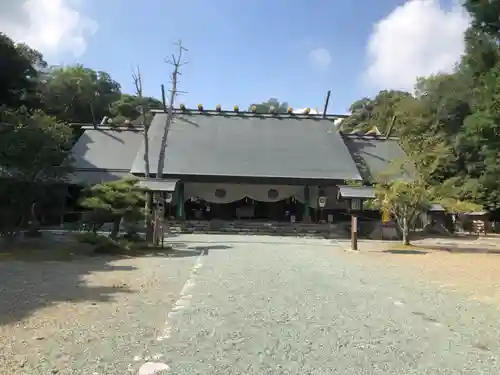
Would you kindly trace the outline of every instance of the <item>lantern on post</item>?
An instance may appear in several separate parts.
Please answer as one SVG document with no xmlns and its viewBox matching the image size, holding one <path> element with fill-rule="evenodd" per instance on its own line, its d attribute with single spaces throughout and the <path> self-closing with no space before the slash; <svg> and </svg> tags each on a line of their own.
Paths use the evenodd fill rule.
<svg viewBox="0 0 500 375">
<path fill-rule="evenodd" d="M 318 197 L 318 205 L 319 209 L 318 216 L 318 221 L 322 220 L 323 216 L 323 211 L 327 203 L 327 197 L 322 195 Z"/>
<path fill-rule="evenodd" d="M 169 204 L 172 203 L 173 198 L 173 194 L 170 192 L 166 192 L 165 195 L 165 203 Z"/>
</svg>

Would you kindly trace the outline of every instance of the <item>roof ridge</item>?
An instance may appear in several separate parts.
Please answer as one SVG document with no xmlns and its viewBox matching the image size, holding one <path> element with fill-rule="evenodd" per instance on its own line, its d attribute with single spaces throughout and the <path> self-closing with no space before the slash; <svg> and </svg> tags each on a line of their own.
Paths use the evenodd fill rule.
<svg viewBox="0 0 500 375">
<path fill-rule="evenodd" d="M 199 109 L 187 109 L 174 108 L 173 110 L 175 114 L 195 115 L 216 116 L 227 116 L 250 117 L 279 118 L 297 118 L 301 119 L 304 118 L 325 119 L 332 120 L 341 119 L 349 117 L 348 115 L 332 114 L 328 114 L 324 115 L 320 113 L 316 114 L 311 113 L 307 114 L 303 113 L 255 113 L 251 111 L 218 110 L 205 110 L 200 111 Z M 156 114 L 159 113 L 165 113 L 164 109 L 152 109 L 151 112 Z"/>
</svg>

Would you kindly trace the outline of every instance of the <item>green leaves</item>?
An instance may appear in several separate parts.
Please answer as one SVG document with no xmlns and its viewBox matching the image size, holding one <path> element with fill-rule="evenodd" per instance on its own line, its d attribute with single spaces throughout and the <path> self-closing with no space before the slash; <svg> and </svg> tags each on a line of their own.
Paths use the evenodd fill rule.
<svg viewBox="0 0 500 375">
<path fill-rule="evenodd" d="M 24 108 L 17 110 L 9 110 L 5 107 L 0 109 L 0 121 L 3 125 L 0 129 L 0 164 L 4 175 L 31 182 L 40 181 L 58 180 L 69 171 L 65 168 L 60 165 L 68 158 L 71 138 L 71 129 L 40 111 L 31 112 Z"/>
<path fill-rule="evenodd" d="M 23 105 L 35 108 L 39 108 L 40 104 L 37 92 L 37 83 L 38 73 L 36 69 L 37 65 L 45 65 L 40 53 L 30 48 L 23 44 L 16 44 L 7 36 L 0 32 L 0 54 L 2 61 L 2 68 L 0 71 L 0 106 L 18 107 Z"/>
<path fill-rule="evenodd" d="M 44 86 L 44 102 L 48 113 L 55 116 L 62 121 L 71 122 L 82 122 L 99 123 L 105 115 L 109 115 L 109 108 L 112 103 L 120 98 L 121 94 L 120 89 L 120 85 L 110 77 L 109 73 L 96 71 L 79 65 L 74 66 L 54 69 L 46 75 L 46 82 Z"/>
<path fill-rule="evenodd" d="M 137 119 L 141 114 L 141 103 L 140 98 L 134 95 L 122 94 L 120 98 L 112 103 L 111 102 L 110 109 L 110 113 L 113 117 L 126 119 L 133 120 Z M 159 100 L 149 97 L 144 97 L 143 99 L 145 102 L 147 109 L 155 109 L 162 108 L 162 104 Z"/>
<path fill-rule="evenodd" d="M 276 113 L 286 113 L 288 108 L 288 103 L 284 102 L 280 102 L 277 98 L 272 98 L 267 101 L 260 104 L 259 104 L 253 104 L 249 106 L 249 111 L 250 111 L 253 105 L 257 107 L 256 113 L 269 113 L 272 106 L 275 109 Z"/>
<path fill-rule="evenodd" d="M 383 90 L 373 99 L 367 98 L 363 98 L 353 103 L 350 108 L 351 116 L 341 122 L 341 130 L 345 132 L 354 132 L 365 133 L 371 130 L 375 126 L 384 134 L 388 131 L 393 117 L 398 114 L 398 106 L 401 101 L 407 98 L 411 97 L 409 93 L 395 90 Z M 396 128 L 394 133 L 397 134 Z"/>
<path fill-rule="evenodd" d="M 115 215 L 123 215 L 129 212 L 140 212 L 145 200 L 145 190 L 137 186 L 137 179 L 123 179 L 93 186 L 87 191 L 87 196 L 79 203 L 86 208 L 96 210 L 103 210 Z"/>
</svg>

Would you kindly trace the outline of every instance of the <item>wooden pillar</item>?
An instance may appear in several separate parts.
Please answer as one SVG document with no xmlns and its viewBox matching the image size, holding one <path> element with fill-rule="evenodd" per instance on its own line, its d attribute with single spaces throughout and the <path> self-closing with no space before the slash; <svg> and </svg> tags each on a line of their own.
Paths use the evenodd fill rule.
<svg viewBox="0 0 500 375">
<path fill-rule="evenodd" d="M 62 202 L 61 200 L 60 215 L 60 228 L 63 229 L 64 227 L 64 222 L 66 207 L 67 199 L 69 195 L 69 188 L 67 185 L 63 185 L 61 196 Z"/>
<path fill-rule="evenodd" d="M 357 251 L 358 249 L 357 227 L 357 216 L 355 212 L 351 210 L 351 250 Z"/>
<path fill-rule="evenodd" d="M 310 222 L 310 190 L 308 185 L 307 184 L 304 188 L 304 208 L 302 221 L 308 223 Z"/>
<path fill-rule="evenodd" d="M 184 184 L 181 182 L 178 183 L 177 204 L 177 218 L 181 220 L 185 219 L 185 209 L 184 188 Z"/>
</svg>

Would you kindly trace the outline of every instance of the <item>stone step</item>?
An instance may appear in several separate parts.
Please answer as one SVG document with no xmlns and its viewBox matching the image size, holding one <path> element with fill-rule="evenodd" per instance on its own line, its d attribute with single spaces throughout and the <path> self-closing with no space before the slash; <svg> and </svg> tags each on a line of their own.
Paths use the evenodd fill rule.
<svg viewBox="0 0 500 375">
<path fill-rule="evenodd" d="M 347 238 L 349 234 L 345 223 L 333 224 L 295 223 L 263 222 L 227 221 L 215 220 L 213 221 L 196 221 L 174 222 L 166 222 L 167 226 L 171 232 L 178 233 L 216 233 L 247 234 L 276 235 L 283 236 L 300 236 L 330 238 Z"/>
</svg>

